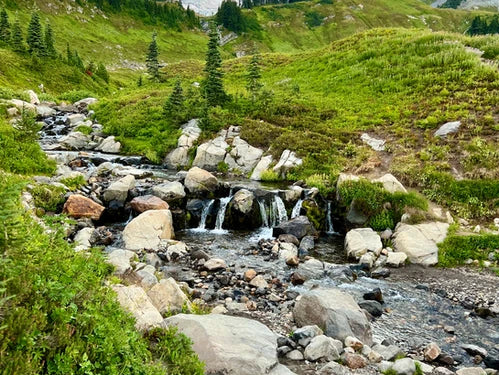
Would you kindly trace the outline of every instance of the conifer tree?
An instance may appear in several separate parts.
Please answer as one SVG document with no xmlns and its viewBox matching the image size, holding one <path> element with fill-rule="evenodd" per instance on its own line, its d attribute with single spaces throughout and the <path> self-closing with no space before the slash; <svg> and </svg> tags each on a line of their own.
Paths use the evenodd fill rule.
<svg viewBox="0 0 499 375">
<path fill-rule="evenodd" d="M 110 78 L 106 68 L 104 64 L 100 63 L 99 64 L 95 73 L 96 76 L 102 79 L 107 83 L 109 83 L 109 78 Z"/>
<path fill-rule="evenodd" d="M 70 48 L 69 43 L 67 43 L 66 50 L 66 63 L 69 65 L 73 65 L 74 63 L 74 58 L 73 53 Z"/>
<path fill-rule="evenodd" d="M 143 85 L 143 80 L 142 75 L 140 75 L 137 81 L 137 85 L 138 87 L 142 87 Z"/>
<path fill-rule="evenodd" d="M 184 103 L 185 99 L 183 93 L 183 91 L 180 79 L 177 79 L 174 87 L 172 92 L 169 97 L 165 103 L 164 108 L 164 113 L 168 116 L 172 117 L 176 120 L 182 119 L 183 115 Z"/>
<path fill-rule="evenodd" d="M 45 30 L 44 40 L 44 44 L 46 52 L 46 55 L 52 58 L 57 56 L 57 53 L 54 45 L 54 41 L 53 32 L 50 24 L 47 23 Z"/>
<path fill-rule="evenodd" d="M 26 51 L 24 40 L 23 32 L 19 20 L 16 20 L 13 25 L 12 29 L 11 40 L 11 44 L 14 51 L 17 52 L 22 53 Z"/>
<path fill-rule="evenodd" d="M 42 27 L 40 21 L 40 16 L 36 12 L 32 14 L 32 17 L 28 27 L 27 41 L 28 47 L 28 52 L 37 56 L 45 56 L 46 53 L 45 48 L 43 41 L 43 36 Z"/>
<path fill-rule="evenodd" d="M 156 39 L 157 34 L 155 32 L 152 37 L 151 43 L 149 44 L 148 51 L 146 58 L 146 64 L 150 79 L 156 81 L 160 81 L 159 65 L 158 58 L 159 54 L 158 47 Z"/>
<path fill-rule="evenodd" d="M 221 67 L 222 60 L 218 48 L 218 32 L 215 26 L 212 24 L 210 28 L 208 48 L 206 56 L 206 62 L 204 70 L 206 78 L 203 83 L 204 94 L 208 105 L 213 106 L 222 105 L 228 98 L 223 86 L 223 73 Z"/>
<path fill-rule="evenodd" d="M 260 80 L 261 79 L 260 60 L 260 55 L 256 52 L 252 57 L 248 66 L 247 79 L 247 84 L 246 88 L 250 93 L 252 97 L 252 100 L 255 100 L 257 96 L 263 85 Z"/>
<path fill-rule="evenodd" d="M 0 42 L 7 44 L 10 42 L 11 36 L 10 25 L 8 17 L 8 15 L 5 9 L 1 9 L 3 10 L 0 13 Z"/>
<path fill-rule="evenodd" d="M 80 57 L 77 51 L 74 51 L 73 55 L 73 59 L 72 64 L 73 65 L 83 72 L 85 71 L 85 69 L 83 61 Z"/>
</svg>

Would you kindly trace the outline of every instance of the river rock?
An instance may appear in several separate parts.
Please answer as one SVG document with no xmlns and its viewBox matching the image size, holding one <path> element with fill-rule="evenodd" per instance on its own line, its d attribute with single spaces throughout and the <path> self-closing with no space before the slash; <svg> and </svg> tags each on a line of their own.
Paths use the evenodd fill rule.
<svg viewBox="0 0 499 375">
<path fill-rule="evenodd" d="M 252 180 L 259 181 L 261 180 L 261 176 L 263 172 L 269 169 L 273 161 L 273 159 L 271 155 L 263 157 L 262 157 L 255 167 L 251 175 L 250 179 Z"/>
<path fill-rule="evenodd" d="M 169 182 L 154 186 L 152 190 L 153 195 L 158 197 L 167 202 L 171 202 L 176 201 L 183 199 L 186 195 L 184 187 L 181 183 L 177 181 Z"/>
<path fill-rule="evenodd" d="M 56 114 L 56 110 L 46 105 L 39 105 L 36 107 L 36 111 L 39 118 L 45 118 L 53 116 Z"/>
<path fill-rule="evenodd" d="M 232 199 L 232 207 L 236 210 L 243 214 L 247 214 L 251 212 L 254 202 L 254 194 L 246 189 L 242 189 L 237 191 Z"/>
<path fill-rule="evenodd" d="M 168 154 L 165 160 L 165 164 L 170 168 L 177 168 L 187 166 L 189 163 L 189 150 L 193 147 L 195 142 L 199 137 L 201 133 L 201 130 L 198 125 L 200 120 L 196 119 L 192 119 L 187 123 L 182 126 L 182 131 L 181 135 L 178 140 L 177 144 L 177 148 Z"/>
<path fill-rule="evenodd" d="M 456 371 L 456 374 L 459 375 L 485 375 L 487 374 L 485 370 L 483 368 L 479 367 L 470 367 L 466 368 L 462 368 Z"/>
<path fill-rule="evenodd" d="M 245 271 L 243 275 L 243 279 L 247 282 L 251 281 L 257 274 L 257 272 L 253 269 L 249 269 Z"/>
<path fill-rule="evenodd" d="M 426 361 L 431 362 L 436 360 L 441 353 L 441 350 L 439 346 L 435 343 L 431 343 L 426 346 L 426 347 L 424 351 L 424 357 Z"/>
<path fill-rule="evenodd" d="M 67 116 L 67 119 L 72 127 L 74 127 L 81 124 L 85 121 L 86 117 L 85 115 L 80 113 L 75 113 L 77 114 L 71 114 Z"/>
<path fill-rule="evenodd" d="M 217 258 L 213 258 L 208 260 L 203 264 L 203 266 L 206 270 L 214 272 L 215 271 L 217 271 L 228 268 L 224 260 L 222 259 Z"/>
<path fill-rule="evenodd" d="M 267 374 L 278 364 L 277 357 L 277 336 L 264 325 L 256 321 L 244 318 L 217 314 L 201 315 L 190 315 L 180 314 L 164 320 L 163 326 L 175 326 L 193 341 L 193 348 L 200 358 L 206 365 L 205 370 L 207 374 L 248 375 L 262 375 Z"/>
<path fill-rule="evenodd" d="M 139 330 L 146 330 L 160 325 L 163 320 L 162 316 L 152 303 L 144 290 L 139 286 L 131 285 L 133 286 L 113 285 L 112 288 L 117 294 L 117 298 L 121 306 L 132 314 L 136 320 L 135 326 Z"/>
<path fill-rule="evenodd" d="M 178 312 L 182 311 L 183 307 L 190 309 L 190 302 L 186 295 L 179 287 L 174 279 L 170 277 L 166 279 L 162 279 L 149 290 L 147 294 L 153 304 L 158 310 L 162 314 L 173 312 Z"/>
<path fill-rule="evenodd" d="M 479 355 L 483 358 L 487 357 L 488 355 L 488 353 L 486 349 L 476 345 L 468 344 L 464 344 L 460 347 L 464 350 L 469 354 L 473 356 L 478 355 Z"/>
<path fill-rule="evenodd" d="M 294 257 L 298 255 L 298 249 L 294 244 L 290 243 L 280 243 L 279 246 L 279 258 L 285 260 L 289 258 Z"/>
<path fill-rule="evenodd" d="M 121 143 L 117 141 L 116 141 L 114 136 L 110 136 L 106 138 L 95 148 L 105 153 L 119 153 L 121 148 Z"/>
<path fill-rule="evenodd" d="M 372 148 L 373 150 L 378 151 L 384 151 L 385 149 L 385 145 L 386 141 L 384 140 L 375 138 L 364 132 L 361 136 L 361 140 Z"/>
<path fill-rule="evenodd" d="M 386 265 L 390 267 L 394 267 L 396 268 L 401 266 L 405 264 L 407 257 L 406 253 L 402 252 L 388 252 L 387 256 Z"/>
<path fill-rule="evenodd" d="M 128 192 L 135 187 L 135 178 L 130 175 L 122 178 L 110 184 L 108 188 L 104 191 L 103 197 L 104 201 L 108 202 L 113 201 L 117 201 L 122 203 L 125 202 L 128 196 Z"/>
<path fill-rule="evenodd" d="M 295 245 L 295 246 L 299 246 L 300 245 L 300 241 L 294 236 L 290 234 L 282 234 L 278 236 L 278 241 L 282 243 L 291 243 Z"/>
<path fill-rule="evenodd" d="M 227 165 L 232 169 L 237 169 L 245 174 L 247 174 L 253 170 L 259 161 L 264 151 L 250 145 L 245 141 L 238 136 L 236 136 L 232 143 L 232 148 L 226 156 L 224 160 Z"/>
<path fill-rule="evenodd" d="M 183 257 L 188 254 L 189 250 L 189 249 L 185 243 L 179 241 L 169 245 L 167 249 L 166 254 L 167 259 L 169 262 L 177 260 L 179 258 Z"/>
<path fill-rule="evenodd" d="M 345 365 L 351 369 L 358 369 L 366 367 L 368 364 L 367 360 L 362 355 L 353 353 L 350 353 L 346 351 L 341 356 L 342 361 Z"/>
<path fill-rule="evenodd" d="M 80 251 L 89 249 L 91 246 L 90 238 L 91 240 L 93 233 L 95 229 L 90 227 L 88 228 L 84 228 L 79 231 L 74 237 L 75 251 Z"/>
<path fill-rule="evenodd" d="M 405 354 L 398 346 L 394 345 L 384 346 L 386 345 L 377 344 L 372 347 L 372 350 L 378 353 L 382 356 L 384 360 L 389 361 L 393 360 L 395 358 L 400 355 L 405 355 Z"/>
<path fill-rule="evenodd" d="M 455 121 L 453 122 L 448 122 L 442 125 L 439 129 L 435 131 L 434 136 L 439 137 L 445 137 L 450 134 L 458 132 L 459 129 L 461 125 L 461 121 Z"/>
<path fill-rule="evenodd" d="M 350 336 L 346 337 L 344 341 L 345 347 L 349 347 L 356 351 L 357 351 L 361 350 L 364 346 L 362 342 L 358 339 L 355 337 Z"/>
<path fill-rule="evenodd" d="M 269 375 L 297 375 L 296 373 L 292 371 L 287 367 L 283 365 L 279 364 L 273 368 L 269 373 Z"/>
<path fill-rule="evenodd" d="M 290 360 L 295 361 L 300 361 L 304 360 L 304 356 L 303 354 L 300 350 L 294 349 L 296 350 L 291 350 L 291 351 L 287 353 L 285 357 Z"/>
<path fill-rule="evenodd" d="M 78 218 L 90 218 L 94 220 L 99 220 L 105 208 L 99 204 L 88 198 L 79 194 L 71 195 L 65 203 L 63 209 L 63 213 L 64 213 L 71 217 Z"/>
<path fill-rule="evenodd" d="M 191 194 L 200 193 L 205 193 L 214 192 L 218 186 L 218 182 L 217 178 L 207 171 L 196 167 L 192 167 L 188 172 L 185 179 L 185 186 Z"/>
<path fill-rule="evenodd" d="M 333 361 L 331 361 L 322 367 L 317 374 L 320 375 L 350 375 L 350 371 L 346 368 L 338 363 Z"/>
<path fill-rule="evenodd" d="M 289 150 L 284 150 L 281 156 L 279 161 L 276 166 L 274 166 L 273 170 L 278 173 L 280 177 L 284 178 L 289 170 L 298 166 L 302 165 L 303 162 L 302 159 L 298 158 L 295 153 Z"/>
<path fill-rule="evenodd" d="M 262 289 L 268 288 L 268 284 L 263 275 L 256 275 L 249 283 L 249 285 L 254 287 L 257 288 L 264 288 Z"/>
<path fill-rule="evenodd" d="M 374 254 L 379 255 L 383 247 L 380 236 L 376 232 L 370 228 L 357 228 L 349 231 L 345 238 L 345 246 L 348 256 L 358 259 L 363 255 L 369 252 L 376 253 Z"/>
<path fill-rule="evenodd" d="M 65 149 L 74 150 L 82 150 L 87 149 L 91 141 L 91 136 L 82 133 L 77 131 L 71 132 L 67 135 L 61 138 L 59 142 Z"/>
<path fill-rule="evenodd" d="M 74 103 L 73 105 L 80 110 L 82 110 L 86 109 L 89 105 L 94 104 L 98 102 L 98 99 L 92 97 L 88 97 L 80 100 Z"/>
<path fill-rule="evenodd" d="M 152 195 L 146 195 L 142 196 L 136 197 L 130 202 L 131 207 L 135 212 L 142 213 L 149 210 L 164 210 L 169 209 L 168 203 L 157 197 Z"/>
<path fill-rule="evenodd" d="M 126 248 L 132 250 L 150 249 L 155 250 L 157 249 L 162 239 L 170 239 L 174 237 L 174 232 L 172 222 L 172 216 L 170 210 L 151 210 L 144 212 L 132 220 L 125 228 L 123 232 L 123 238 Z"/>
<path fill-rule="evenodd" d="M 312 224 L 306 216 L 300 216 L 284 222 L 273 228 L 273 236 L 278 237 L 282 234 L 290 234 L 295 236 L 299 240 L 308 235 L 315 237 L 317 237 L 318 233 Z"/>
<path fill-rule="evenodd" d="M 377 301 L 367 300 L 368 301 L 363 301 L 359 302 L 359 306 L 363 309 L 365 310 L 374 317 L 378 317 L 382 316 L 383 312 L 383 308 L 381 304 Z"/>
<path fill-rule="evenodd" d="M 304 293 L 296 303 L 293 312 L 294 318 L 298 326 L 301 326 L 314 324 L 324 328 L 325 334 L 330 337 L 343 341 L 348 336 L 355 336 L 368 345 L 372 344 L 372 337 L 370 325 L 364 313 L 351 296 L 335 288 L 317 288 Z"/>
<path fill-rule="evenodd" d="M 306 326 L 296 329 L 293 333 L 292 337 L 294 341 L 298 342 L 298 344 L 304 347 L 305 347 L 311 342 L 314 337 L 321 335 L 323 335 L 323 331 L 316 325 L 308 325 L 310 326 Z"/>
<path fill-rule="evenodd" d="M 31 103 L 16 99 L 12 99 L 8 101 L 8 104 L 10 104 L 16 107 L 21 114 L 23 110 L 25 111 L 29 111 L 35 113 L 36 113 L 36 106 L 32 104 Z"/>
<path fill-rule="evenodd" d="M 336 341 L 339 341 L 324 335 L 320 335 L 313 338 L 310 343 L 305 349 L 304 354 L 305 359 L 312 361 L 316 361 L 320 359 L 325 359 L 328 361 L 334 361 L 339 359 L 340 357 L 337 347 Z"/>
<path fill-rule="evenodd" d="M 391 193 L 399 192 L 406 193 L 407 193 L 407 191 L 403 185 L 396 179 L 396 177 L 391 174 L 386 174 L 381 177 L 377 179 L 372 180 L 372 182 L 377 182 L 382 184 L 385 190 L 386 190 Z"/>
<path fill-rule="evenodd" d="M 414 360 L 410 358 L 403 358 L 395 361 L 392 367 L 392 370 L 396 372 L 399 375 L 413 375 L 416 370 L 416 368 Z"/>
<path fill-rule="evenodd" d="M 227 207 L 225 216 L 224 227 L 232 229 L 252 229 L 259 228 L 262 224 L 262 219 L 259 211 L 260 209 L 257 201 L 253 193 L 246 189 L 241 189 L 236 192 Z"/>
<path fill-rule="evenodd" d="M 411 225 L 400 223 L 397 226 L 394 235 L 394 246 L 397 251 L 404 252 L 412 263 L 421 264 L 427 266 L 438 264 L 438 248 L 437 244 L 443 241 L 446 237 L 449 224 L 440 222 L 433 222 L 423 224 Z"/>
<path fill-rule="evenodd" d="M 194 160 L 192 165 L 196 167 L 202 168 L 211 171 L 216 171 L 220 163 L 224 162 L 225 157 L 229 146 L 223 137 L 218 137 L 210 141 L 202 144 L 197 148 L 196 156 Z"/>
<path fill-rule="evenodd" d="M 120 249 L 116 249 L 110 253 L 107 258 L 107 262 L 115 267 L 115 275 L 122 276 L 128 272 L 130 272 L 132 269 L 130 262 L 136 255 L 134 252 L 128 250 Z"/>
<path fill-rule="evenodd" d="M 299 265 L 298 269 L 298 273 L 304 280 L 317 279 L 321 279 L 324 275 L 325 271 L 324 268 L 324 264 L 320 261 L 316 259 L 312 258 Z"/>
</svg>

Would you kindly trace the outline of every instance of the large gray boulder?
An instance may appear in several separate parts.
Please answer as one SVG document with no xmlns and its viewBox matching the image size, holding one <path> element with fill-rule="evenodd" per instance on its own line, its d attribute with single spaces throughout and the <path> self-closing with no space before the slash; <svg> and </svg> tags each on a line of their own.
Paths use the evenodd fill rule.
<svg viewBox="0 0 499 375">
<path fill-rule="evenodd" d="M 92 140 L 91 136 L 82 133 L 77 131 L 70 133 L 62 138 L 61 138 L 59 142 L 63 148 L 70 150 L 79 150 L 90 149 L 89 145 Z"/>
<path fill-rule="evenodd" d="M 213 192 L 217 189 L 218 185 L 218 181 L 216 177 L 207 171 L 197 167 L 192 167 L 188 172 L 185 178 L 184 184 L 187 189 L 191 194 L 200 193 L 208 193 Z"/>
<path fill-rule="evenodd" d="M 247 214 L 251 212 L 255 199 L 254 194 L 246 189 L 238 190 L 232 199 L 232 207 L 236 210 L 243 214 Z"/>
<path fill-rule="evenodd" d="M 336 288 L 317 288 L 304 293 L 296 303 L 293 313 L 295 321 L 298 326 L 312 325 L 314 324 L 322 328 L 327 336 L 343 341 L 346 337 L 351 336 L 357 337 L 364 343 L 368 345 L 372 345 L 372 335 L 370 326 L 365 314 L 350 295 L 343 292 Z"/>
<path fill-rule="evenodd" d="M 125 202 L 128 196 L 128 192 L 135 187 L 135 177 L 131 175 L 128 175 L 110 184 L 108 188 L 104 191 L 103 197 L 104 201 L 109 202 L 114 200 L 121 202 Z"/>
<path fill-rule="evenodd" d="M 380 236 L 376 232 L 370 228 L 357 228 L 349 231 L 345 238 L 345 246 L 347 253 L 348 257 L 359 259 L 363 255 L 369 252 L 375 253 L 378 257 L 383 247 Z"/>
<path fill-rule="evenodd" d="M 126 249 L 135 250 L 148 249 L 153 250 L 157 249 L 162 239 L 171 239 L 174 237 L 174 233 L 172 215 L 170 210 L 150 210 L 144 212 L 132 220 L 125 228 L 123 232 L 123 239 Z"/>
<path fill-rule="evenodd" d="M 190 310 L 190 301 L 172 277 L 160 280 L 160 282 L 154 285 L 147 293 L 151 301 L 161 314 L 172 312 L 180 312 L 184 306 Z"/>
<path fill-rule="evenodd" d="M 246 189 L 242 189 L 237 191 L 227 206 L 226 219 L 224 222 L 224 226 L 231 229 L 248 229 L 257 228 L 262 225 L 262 221 L 258 203 L 253 193 Z"/>
<path fill-rule="evenodd" d="M 261 180 L 261 176 L 263 172 L 269 169 L 273 161 L 273 159 L 271 155 L 263 157 L 262 157 L 255 167 L 251 175 L 250 179 L 252 180 L 259 181 Z"/>
<path fill-rule="evenodd" d="M 399 252 L 405 253 L 408 257 L 411 263 L 420 264 L 427 266 L 438 264 L 438 244 L 445 240 L 449 226 L 449 224 L 440 222 L 433 222 L 423 224 L 411 225 L 400 223 L 397 226 L 393 238 L 393 242 L 395 249 Z"/>
<path fill-rule="evenodd" d="M 273 236 L 278 237 L 282 234 L 289 234 L 294 235 L 297 239 L 301 240 L 304 236 L 310 236 L 317 237 L 318 233 L 311 222 L 309 220 L 307 216 L 300 216 L 284 222 L 273 228 Z"/>
<path fill-rule="evenodd" d="M 165 160 L 166 165 L 170 168 L 177 168 L 187 166 L 189 163 L 189 150 L 193 147 L 195 142 L 199 137 L 201 133 L 201 130 L 198 125 L 199 121 L 198 119 L 193 119 L 187 123 L 182 126 L 182 131 L 181 135 L 178 140 L 177 148 L 168 154 Z"/>
<path fill-rule="evenodd" d="M 190 315 L 180 314 L 164 320 L 163 326 L 175 326 L 193 341 L 193 348 L 199 357 L 206 365 L 205 369 L 207 375 L 223 374 L 228 375 L 260 375 L 269 374 L 278 365 L 277 354 L 277 336 L 264 325 L 256 321 L 244 318 L 218 314 L 200 315 Z"/>
<path fill-rule="evenodd" d="M 130 262 L 136 255 L 134 252 L 128 250 L 120 249 L 115 249 L 109 254 L 107 258 L 107 262 L 115 267 L 115 275 L 122 276 L 128 272 L 130 272 L 132 269 Z"/>
<path fill-rule="evenodd" d="M 284 150 L 281 156 L 279 161 L 273 169 L 280 176 L 284 178 L 289 170 L 299 166 L 303 163 L 302 159 L 298 158 L 295 153 L 289 150 Z"/>
<path fill-rule="evenodd" d="M 377 179 L 372 180 L 372 182 L 377 182 L 382 184 L 385 190 L 389 191 L 391 193 L 400 192 L 404 193 L 407 193 L 407 191 L 403 185 L 396 179 L 396 177 L 391 174 L 388 173 Z"/>
<path fill-rule="evenodd" d="M 154 186 L 152 190 L 153 195 L 158 197 L 167 202 L 175 201 L 183 199 L 186 195 L 184 187 L 181 183 L 177 181 L 169 182 Z"/>
<path fill-rule="evenodd" d="M 252 146 L 238 136 L 236 136 L 232 143 L 232 148 L 230 152 L 225 156 L 225 161 L 231 169 L 237 169 L 246 174 L 252 171 L 255 167 L 261 158 L 263 153 L 263 150 Z"/>
<path fill-rule="evenodd" d="M 105 153 L 119 153 L 121 148 L 121 143 L 117 141 L 116 141 L 114 136 L 110 136 L 106 138 L 95 148 Z"/>
<path fill-rule="evenodd" d="M 211 171 L 216 171 L 219 163 L 224 162 L 225 157 L 229 146 L 223 137 L 218 137 L 210 141 L 202 144 L 197 148 L 196 156 L 193 162 L 193 166 L 205 169 Z"/>
</svg>

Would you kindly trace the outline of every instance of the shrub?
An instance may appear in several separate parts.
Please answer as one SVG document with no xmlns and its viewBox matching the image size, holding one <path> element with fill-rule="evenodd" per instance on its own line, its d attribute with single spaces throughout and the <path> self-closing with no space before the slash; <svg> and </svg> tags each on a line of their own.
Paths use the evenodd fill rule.
<svg viewBox="0 0 499 375">
<path fill-rule="evenodd" d="M 92 127 L 85 125 L 80 125 L 74 130 L 80 132 L 86 135 L 90 135 L 91 134 L 93 130 Z"/>
<path fill-rule="evenodd" d="M 218 163 L 217 167 L 217 171 L 223 173 L 227 173 L 229 170 L 229 165 L 223 161 L 222 161 Z"/>
<path fill-rule="evenodd" d="M 267 169 L 261 173 L 261 181 L 268 182 L 276 182 L 281 180 L 281 179 L 277 173 L 271 169 Z"/>
<path fill-rule="evenodd" d="M 369 221 L 369 226 L 376 231 L 382 231 L 388 228 L 392 228 L 392 230 L 395 226 L 394 218 L 393 217 L 393 213 L 390 211 L 386 210 L 372 217 Z"/>
<path fill-rule="evenodd" d="M 34 186 L 31 191 L 36 207 L 41 208 L 47 211 L 56 212 L 60 206 L 64 201 L 65 190 L 63 187 L 46 184 L 40 184 Z"/>
<path fill-rule="evenodd" d="M 62 179 L 59 181 L 62 183 L 66 186 L 72 191 L 74 191 L 86 185 L 87 183 L 84 177 L 80 175 L 79 175 L 75 177 L 70 177 Z"/>
<path fill-rule="evenodd" d="M 305 179 L 306 184 L 310 187 L 314 187 L 318 188 L 321 194 L 326 197 L 331 193 L 334 192 L 335 188 L 334 182 L 330 175 L 323 173 L 321 174 L 315 174 L 311 175 Z"/>
<path fill-rule="evenodd" d="M 85 90 L 73 90 L 60 94 L 59 99 L 73 103 L 86 98 L 91 97 L 95 97 L 95 94 L 89 91 Z"/>
<path fill-rule="evenodd" d="M 499 248 L 499 235 L 489 234 L 482 235 L 469 235 L 465 236 L 457 235 L 448 235 L 444 242 L 438 245 L 439 249 L 439 265 L 446 267 L 461 265 L 468 259 L 487 260 L 488 254 L 493 251 Z"/>
</svg>

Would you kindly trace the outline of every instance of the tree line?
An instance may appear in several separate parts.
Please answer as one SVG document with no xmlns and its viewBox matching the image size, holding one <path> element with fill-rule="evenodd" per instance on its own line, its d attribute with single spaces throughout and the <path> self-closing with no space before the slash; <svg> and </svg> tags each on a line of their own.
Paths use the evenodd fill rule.
<svg viewBox="0 0 499 375">
<path fill-rule="evenodd" d="M 478 35 L 495 34 L 499 34 L 499 15 L 496 14 L 491 17 L 487 17 L 477 16 L 472 20 L 471 25 L 467 32 L 470 35 Z"/>
<path fill-rule="evenodd" d="M 109 83 L 109 75 L 104 64 L 100 63 L 97 65 L 91 61 L 86 66 L 76 50 L 71 50 L 68 43 L 66 51 L 66 58 L 63 58 L 57 51 L 55 47 L 54 33 L 50 23 L 46 23 L 45 27 L 42 26 L 40 15 L 36 12 L 33 13 L 27 28 L 26 35 L 19 20 L 17 18 L 12 25 L 5 9 L 0 10 L 0 47 L 9 48 L 20 54 L 28 54 L 36 58 L 46 58 L 51 59 L 60 58 L 69 65 L 77 68 L 82 72 L 92 77 L 96 77 L 100 78 L 107 83 Z"/>
</svg>

